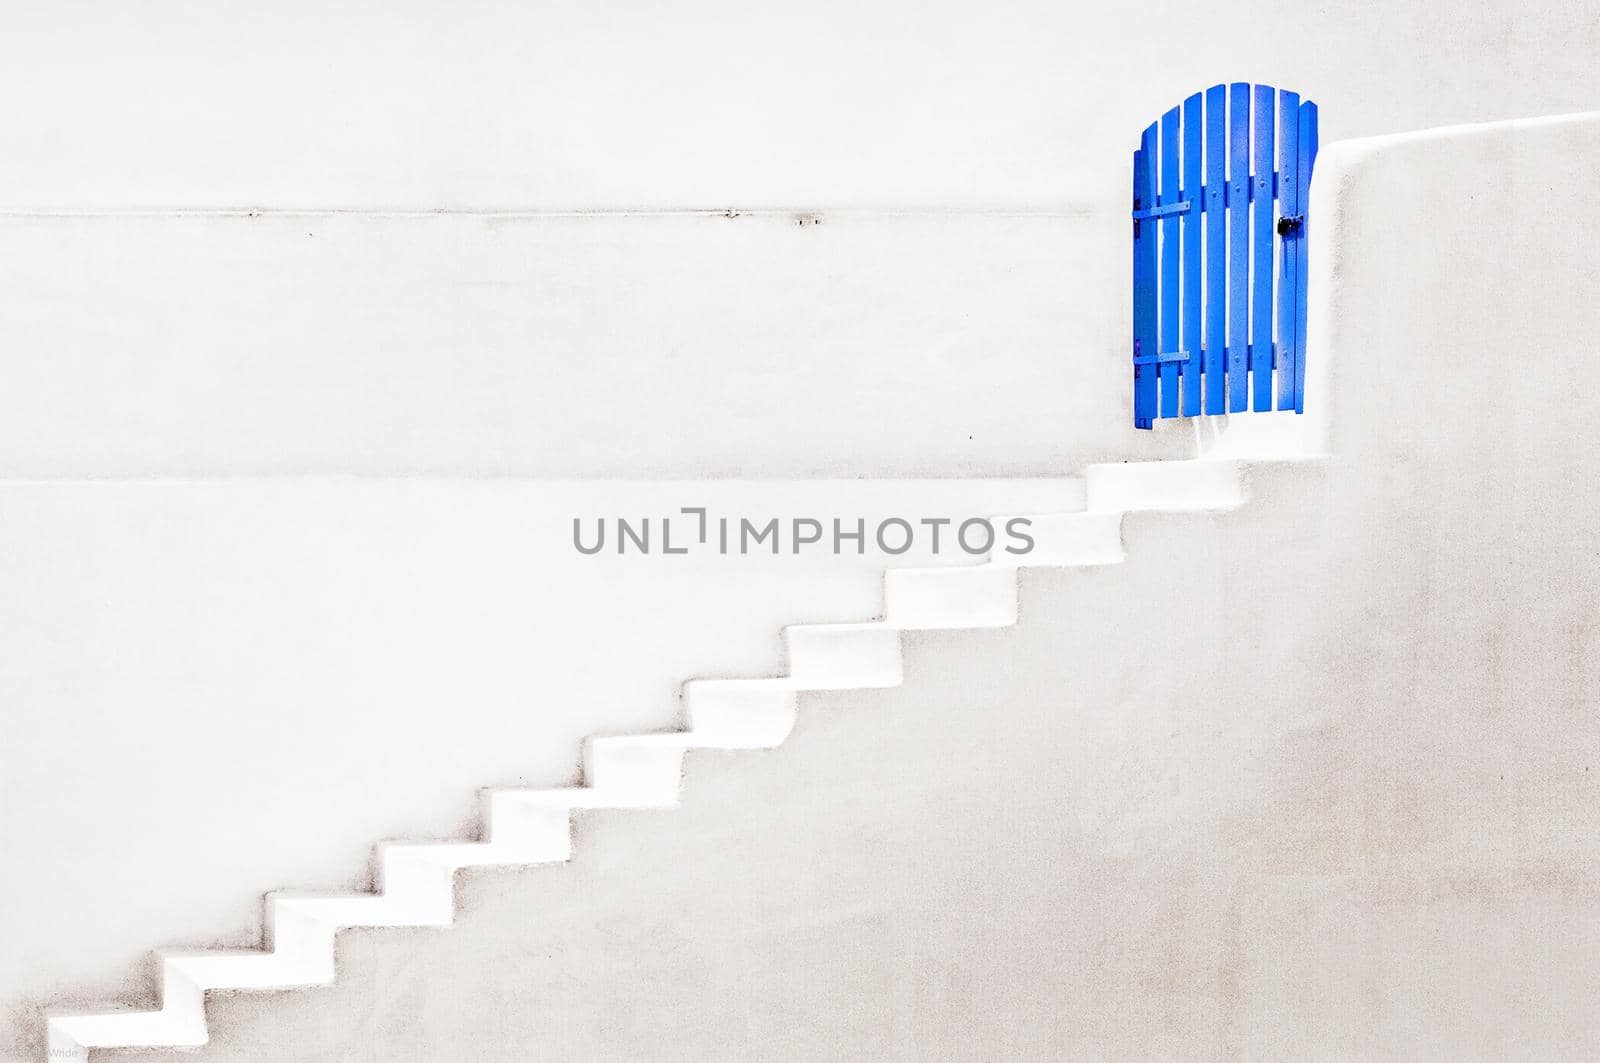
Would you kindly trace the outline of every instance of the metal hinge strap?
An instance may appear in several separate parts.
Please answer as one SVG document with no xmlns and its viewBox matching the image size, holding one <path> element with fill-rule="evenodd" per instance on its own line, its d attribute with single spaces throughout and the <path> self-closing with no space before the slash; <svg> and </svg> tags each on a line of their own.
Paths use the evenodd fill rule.
<svg viewBox="0 0 1600 1063">
<path fill-rule="evenodd" d="M 1138 353 L 1137 345 L 1133 365 L 1149 365 L 1185 362 L 1191 360 L 1192 352 L 1186 351 L 1163 352 L 1155 355 L 1145 355 Z"/>
</svg>

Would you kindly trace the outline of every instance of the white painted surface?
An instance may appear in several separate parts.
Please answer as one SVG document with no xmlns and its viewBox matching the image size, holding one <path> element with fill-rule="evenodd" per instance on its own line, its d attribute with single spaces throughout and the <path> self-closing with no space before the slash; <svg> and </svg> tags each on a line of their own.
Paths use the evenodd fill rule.
<svg viewBox="0 0 1600 1063">
<path fill-rule="evenodd" d="M 1600 719 L 1597 715 L 1600 463 L 1587 404 L 1569 399 L 1582 339 L 1600 334 L 1600 290 L 1588 262 L 1600 234 L 1600 117 L 1458 131 L 1329 152 L 1321 180 L 1312 345 L 1329 370 L 1316 392 L 1333 414 L 1333 457 L 1246 468 L 1247 504 L 1226 513 L 1130 514 L 1127 564 L 1025 577 L 1017 630 L 907 635 L 903 689 L 802 696 L 800 729 L 783 752 L 691 763 L 688 808 L 673 816 L 614 813 L 581 823 L 573 864 L 556 872 L 478 874 L 466 881 L 462 924 L 446 935 L 352 936 L 344 953 L 348 990 L 221 1002 L 211 1063 L 340 1058 L 405 1061 L 461 1056 L 677 1060 L 1156 1059 L 1569 1060 L 1600 1056 L 1593 988 L 1600 976 Z M 1566 189 L 1568 210 L 1551 211 L 1535 190 Z"/>
<path fill-rule="evenodd" d="M 0 97 L 11 102 L 0 136 L 0 207 L 84 209 L 138 207 L 536 208 L 1030 206 L 1121 204 L 1135 132 L 1187 93 L 1228 78 L 1261 80 L 1304 91 L 1323 103 L 1324 143 L 1341 137 L 1581 109 L 1600 97 L 1600 25 L 1591 3 L 1550 0 L 1513 4 L 1478 0 L 1443 10 L 1427 0 L 1315 4 L 1161 0 L 1139 6 L 1035 0 L 979 5 L 943 0 L 827 0 L 781 9 L 696 0 L 668 5 L 357 0 L 337 5 L 291 0 L 260 6 L 158 0 L 114 9 L 79 1 L 11 6 L 0 46 Z"/>
<path fill-rule="evenodd" d="M 1185 93 L 1231 75 L 1281 83 L 1322 101 L 1323 138 L 1587 107 L 1600 93 L 1600 23 L 1583 4 L 1475 5 L 1441 16 L 1432 5 L 1156 5 L 1131 14 L 1112 5 L 1021 3 L 997 10 L 878 1 L 755 16 L 703 0 L 666 9 L 418 2 L 404 8 L 281 3 L 260 11 L 159 0 L 122 13 L 57 4 L 14 13 L 0 42 L 0 95 L 19 101 L 0 130 L 0 209 L 0 295 L 0 474 L 30 477 L 326 473 L 637 477 L 1056 475 L 1098 459 L 1177 456 L 1189 446 L 1170 429 L 1139 437 L 1127 431 L 1126 175 L 1135 131 Z M 713 208 L 709 215 L 542 216 L 427 212 Z M 256 208 L 270 213 L 172 217 L 74 212 Z M 777 207 L 776 215 L 722 218 L 719 208 Z M 381 217 L 327 211 L 421 211 Z"/>
<path fill-rule="evenodd" d="M 336 982 L 337 934 L 348 929 L 447 928 L 454 924 L 456 871 L 546 865 L 571 860 L 572 811 L 663 809 L 678 806 L 685 756 L 691 750 L 769 749 L 784 742 L 796 722 L 798 692 L 893 687 L 902 683 L 903 635 L 917 631 L 1006 627 L 1016 623 L 1020 565 L 1030 564 L 1026 519 L 1006 521 L 1020 552 L 978 563 L 994 533 L 971 544 L 965 533 L 987 520 L 962 520 L 946 539 L 968 564 L 891 570 L 884 579 L 883 620 L 785 626 L 786 653 L 782 676 L 686 682 L 679 726 L 676 730 L 588 737 L 583 743 L 582 786 L 488 789 L 480 794 L 481 820 L 457 838 L 439 842 L 382 842 L 374 850 L 372 889 L 309 895 L 274 891 L 266 899 L 265 932 L 259 947 L 160 952 L 160 1004 L 139 1009 L 55 1009 L 48 1020 L 48 1056 L 58 1063 L 87 1063 L 93 1051 L 151 1047 L 193 1047 L 210 1043 L 206 992 L 323 988 Z M 1037 563 L 1077 567 L 1105 563 L 1103 545 L 1090 541 L 1074 552 L 1057 543 Z M 728 697 L 714 697 L 707 715 L 706 690 L 742 691 L 733 701 L 757 709 L 758 729 L 745 722 L 728 727 Z M 1078 483 L 1041 485 L 1050 502 L 1082 504 Z M 795 521 L 795 557 L 818 538 Z M 921 488 L 897 484 L 901 493 L 949 492 L 949 483 Z M 679 535 L 678 557 L 698 540 Z M 670 523 L 658 541 L 671 553 Z M 701 539 L 721 543 L 721 536 L 702 531 Z M 895 517 L 909 537 L 913 525 Z M 906 552 L 899 539 L 888 554 Z"/>
<path fill-rule="evenodd" d="M 1188 1060 L 1578 1060 L 1600 1056 L 1593 990 L 1600 977 L 1600 721 L 1597 717 L 1600 471 L 1587 404 L 1570 398 L 1583 338 L 1600 335 L 1600 285 L 1588 263 L 1600 234 L 1600 116 L 1347 146 L 1324 157 L 1312 343 L 1327 371 L 1307 399 L 1327 402 L 1333 456 L 1246 468 L 1246 505 L 1228 512 L 1126 516 L 1127 564 L 1025 577 L 1016 632 L 938 632 L 906 638 L 906 685 L 894 691 L 803 696 L 798 734 L 777 755 L 691 762 L 686 809 L 672 817 L 612 815 L 581 823 L 573 863 L 558 874 L 502 872 L 467 878 L 462 919 L 449 935 L 351 938 L 344 955 L 351 991 L 221 1003 L 210 1061 L 252 1063 L 262 1054 L 430 1061 L 444 1045 L 472 1057 L 645 1058 L 656 1061 L 1181 1058 Z M 1532 192 L 1565 189 L 1571 210 L 1553 211 Z"/>
<path fill-rule="evenodd" d="M 241 480 L 205 482 L 12 482 L 0 484 L 0 866 L 0 1013 L 6 1017 L 0 1059 L 38 1062 L 41 1004 L 136 1002 L 147 990 L 145 958 L 151 948 L 256 944 L 261 930 L 261 895 L 268 890 L 365 887 L 372 843 L 385 838 L 460 837 L 476 824 L 478 788 L 575 782 L 582 740 L 591 733 L 667 729 L 680 722 L 676 686 L 692 676 L 775 675 L 787 652 L 778 633 L 784 623 L 874 619 L 882 613 L 882 554 L 792 553 L 792 519 L 880 521 L 1082 509 L 1081 481 L 563 482 L 408 480 Z M 706 506 L 714 529 L 719 516 L 783 519 L 781 555 L 664 554 L 657 522 L 650 556 L 606 554 L 582 557 L 572 548 L 572 518 L 582 517 L 588 543 L 596 517 L 675 517 L 674 542 L 692 542 L 696 520 L 679 514 L 681 506 Z M 928 567 L 979 560 L 949 546 L 934 556 L 924 534 L 900 562 Z"/>
<path fill-rule="evenodd" d="M 1183 431 L 1127 432 L 1121 221 L 1104 216 L 933 219 L 391 218 L 305 217 L 6 217 L 0 468 L 20 477 L 305 473 L 670 476 L 1062 473 L 1091 458 L 1187 451 Z M 1576 777 L 1594 743 L 1582 700 L 1593 687 L 1589 518 L 1600 509 L 1582 405 L 1550 402 L 1571 389 L 1574 351 L 1598 330 L 1588 256 L 1595 243 L 1593 122 L 1401 140 L 1323 156 L 1317 191 L 1316 346 L 1341 464 L 1335 506 L 1313 491 L 1297 524 L 1254 526 L 1287 552 L 1334 528 L 1407 567 L 1347 567 L 1348 553 L 1280 555 L 1319 595 L 1318 628 L 1273 623 L 1268 592 L 1226 619 L 1328 641 L 1363 632 L 1360 691 L 1385 711 L 1339 721 L 1223 714 L 1233 745 L 1165 774 L 1161 727 L 1112 721 L 1072 762 L 1099 784 L 1077 790 L 1109 887 L 1079 903 L 1182 908 L 1183 886 L 1154 866 L 1151 832 L 1216 810 L 1201 779 L 1295 726 L 1344 728 L 1235 806 L 1281 877 L 1250 881 L 1235 982 L 1256 1003 L 1228 1013 L 1255 1054 L 1272 1056 L 1279 1022 L 1329 1054 L 1416 1042 L 1417 1030 L 1359 1005 L 1396 984 L 1424 1015 L 1441 994 L 1473 1019 L 1496 1009 L 1509 1042 L 1456 1037 L 1457 1055 L 1543 1040 L 1557 1054 L 1594 1047 L 1570 986 L 1592 982 L 1568 943 L 1589 944 L 1592 803 Z M 138 994 L 137 958 L 149 945 L 249 941 L 264 887 L 357 883 L 373 837 L 459 831 L 475 786 L 571 775 L 581 734 L 667 723 L 674 679 L 774 660 L 779 622 L 876 600 L 876 580 L 857 567 L 656 572 L 609 567 L 594 588 L 561 583 L 526 533 L 560 489 L 520 483 L 7 484 L 3 487 L 6 954 L 0 984 L 13 1044 L 31 1052 L 36 1004 Z M 1015 20 L 925 19 L 897 52 L 922 73 L 900 78 L 869 31 L 903 27 L 899 12 L 867 11 L 843 44 L 819 13 L 769 55 L 639 14 L 615 39 L 648 85 L 524 84 L 569 68 L 525 59 L 531 41 L 599 70 L 565 39 L 452 16 L 357 25 L 285 11 L 269 25 L 223 14 L 83 17 L 69 7 L 22 14 L 6 41 L 11 98 L 36 98 L 0 134 L 0 201 L 22 206 L 319 205 L 446 207 L 835 202 L 1120 203 L 1129 129 L 1229 65 L 1181 32 L 1188 14 L 1149 12 L 1173 60 L 1108 106 L 1132 61 L 1070 7 Z M 1237 47 L 1302 35 L 1319 43 L 1251 69 L 1322 100 L 1327 134 L 1577 106 L 1594 95 L 1595 22 L 1582 7 L 1397 15 L 1347 7 L 1307 13 Z M 1219 939 L 1176 918 L 1111 942 L 1112 974 L 1079 1008 L 1088 1045 L 1108 1014 L 1168 1050 L 1196 1031 L 1138 1007 L 1154 978 L 1202 1026 L 1222 1014 L 1183 995 Z M 1060 605 L 1037 653 L 1073 646 L 1083 669 L 1114 666 L 1129 644 L 1117 608 L 1193 585 L 1195 550 L 1174 538 L 1149 581 L 1096 598 L 1086 630 Z M 1113 669 L 1073 703 L 1186 706 L 1188 727 L 1212 726 L 1192 689 Z M 1348 883 L 1383 891 L 1404 874 L 1443 889 L 1440 867 L 1484 887 L 1382 922 Z M 1316 641 L 1264 641 L 1345 698 L 1352 667 Z M 1036 763 L 1012 794 L 1060 816 L 1060 765 Z M 1303 846 L 1270 800 L 1344 816 Z M 829 807 L 848 875 L 869 801 Z M 1476 987 L 1417 975 L 1414 953 L 1493 974 Z M 983 659 L 952 654 L 936 696 L 955 703 Z M 864 770 L 892 762 L 891 729 L 840 759 Z M 757 836 L 721 858 L 752 867 L 787 858 Z M 1322 993 L 1365 1021 L 1357 1030 L 1299 1003 Z M 1018 755 L 1011 735 L 977 732 L 990 764 Z M 824 926 L 799 958 L 837 956 L 842 941 Z M 430 60 L 453 56 L 486 76 L 452 80 Z M 1213 589 L 1232 586 L 1220 546 L 1205 571 Z M 1342 934 L 1366 916 L 1370 947 L 1348 951 Z M 831 64 L 807 83 L 794 64 L 822 52 Z M 1028 727 L 1061 710 L 1015 700 Z M 907 771 L 896 794 L 910 807 L 923 774 Z M 891 919 L 886 949 L 923 930 Z M 1025 862 L 1021 890 L 1059 869 Z M 1196 857 L 1171 874 L 1223 875 Z M 650 69 L 695 71 L 692 91 Z M 958 924 L 927 948 L 965 947 Z M 1564 884 L 1530 900 L 1520 881 Z M 171 62 L 147 61 L 157 33 Z"/>
<path fill-rule="evenodd" d="M 0 376 L 0 474 L 16 477 L 215 476 L 321 474 L 642 478 L 1065 475 L 1094 459 L 1176 453 L 1174 441 L 1130 431 L 1123 290 L 1126 225 L 1084 217 L 827 215 L 801 226 L 793 215 L 664 215 L 598 218 L 318 215 L 0 217 Z"/>
<path fill-rule="evenodd" d="M 1586 177 L 1600 157 L 1600 110 L 1496 125 L 1455 127 L 1339 144 L 1328 158 L 1327 179 L 1314 182 L 1312 212 L 1338 236 L 1360 219 L 1360 238 L 1331 240 L 1328 254 L 1313 258 L 1309 326 L 1338 352 L 1357 351 L 1362 355 L 1309 362 L 1310 385 L 1330 396 L 1314 416 L 1307 412 L 1308 447 L 1365 457 L 1380 445 L 1401 456 L 1450 440 L 1484 472 L 1539 481 L 1582 459 L 1590 437 L 1581 381 L 1600 329 L 1600 307 L 1591 257 L 1600 229 Z M 1349 313 L 1351 303 L 1381 305 L 1384 315 Z M 1588 497 L 1579 493 L 1570 502 L 1581 509 Z"/>
</svg>

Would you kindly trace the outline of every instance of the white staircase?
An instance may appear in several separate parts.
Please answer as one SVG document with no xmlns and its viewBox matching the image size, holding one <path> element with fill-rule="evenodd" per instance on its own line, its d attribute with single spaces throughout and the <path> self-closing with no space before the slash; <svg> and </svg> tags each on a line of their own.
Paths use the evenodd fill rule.
<svg viewBox="0 0 1600 1063">
<path fill-rule="evenodd" d="M 201 1046 L 209 1040 L 204 1000 L 207 990 L 258 990 L 321 986 L 333 983 L 335 936 L 349 927 L 445 927 L 455 918 L 454 877 L 459 868 L 561 862 L 571 857 L 571 811 L 575 808 L 642 809 L 670 807 L 677 804 L 684 751 L 692 748 L 759 749 L 781 745 L 794 725 L 798 691 L 894 687 L 902 680 L 901 631 L 1005 627 L 1017 622 L 1018 568 L 1106 565 L 1123 561 L 1122 515 L 1129 511 L 1227 509 L 1244 502 L 1243 466 L 1238 461 L 1198 461 L 1095 465 L 1087 469 L 1085 510 L 1031 517 L 1032 551 L 1019 556 L 996 549 L 982 565 L 894 569 L 886 573 L 883 620 L 786 627 L 787 673 L 778 677 L 692 679 L 682 686 L 685 730 L 668 733 L 596 736 L 586 742 L 583 760 L 585 786 L 565 789 L 491 789 L 483 794 L 483 828 L 477 840 L 439 843 L 384 843 L 374 853 L 375 892 L 346 894 L 272 893 L 266 897 L 263 949 L 161 952 L 161 1009 L 52 1016 L 48 1019 L 50 1061 L 87 1060 L 92 1049 Z"/>
</svg>

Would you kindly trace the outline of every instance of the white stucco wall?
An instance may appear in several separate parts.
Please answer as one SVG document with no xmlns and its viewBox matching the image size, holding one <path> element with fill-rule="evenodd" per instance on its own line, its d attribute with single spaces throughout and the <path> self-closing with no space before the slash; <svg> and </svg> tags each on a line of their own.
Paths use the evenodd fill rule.
<svg viewBox="0 0 1600 1063">
<path fill-rule="evenodd" d="M 267 889 L 367 889 L 372 844 L 386 838 L 455 837 L 476 827 L 481 787 L 577 783 L 581 740 L 588 735 L 679 727 L 678 685 L 692 677 L 771 675 L 783 671 L 782 624 L 880 616 L 883 553 L 832 555 L 831 544 L 793 553 L 793 517 L 874 529 L 884 519 L 954 518 L 1081 508 L 1081 481 L 570 481 L 406 479 L 245 478 L 213 481 L 42 481 L 0 484 L 0 860 L 0 1060 L 40 1063 L 43 1005 L 137 1000 L 148 991 L 146 957 L 157 946 L 257 944 Z M 715 554 L 719 517 L 782 520 L 782 553 Z M 617 554 L 615 518 L 651 519 L 651 554 Z M 948 526 L 937 555 L 925 528 L 902 564 L 971 563 L 952 543 Z M 664 555 L 661 518 L 674 518 L 673 547 L 693 545 L 696 520 L 683 506 L 708 509 L 710 546 Z M 599 517 L 609 521 L 607 550 L 585 557 L 572 546 L 574 517 L 592 546 Z"/>
<path fill-rule="evenodd" d="M 338 5 L 292 0 L 261 7 L 161 0 L 113 10 L 79 1 L 15 10 L 0 43 L 0 97 L 17 102 L 0 132 L 0 207 L 83 209 L 137 207 L 545 208 L 1025 206 L 1032 209 L 1120 202 L 1136 130 L 1187 93 L 1228 78 L 1267 81 L 1306 92 L 1323 103 L 1324 141 L 1418 127 L 1584 109 L 1600 96 L 1600 25 L 1589 3 L 1389 3 L 1156 2 L 1139 5 L 1019 0 L 998 4 L 841 0 L 759 11 L 717 0 L 655 5 L 413 0 L 400 8 L 373 0 Z"/>
<path fill-rule="evenodd" d="M 675 678 L 770 666 L 780 622 L 869 603 L 877 583 L 865 569 L 632 572 L 582 584 L 525 532 L 569 511 L 568 487 L 520 482 L 85 483 L 106 478 L 308 474 L 467 477 L 993 476 L 1068 473 L 1089 459 L 1183 454 L 1189 429 L 1127 430 L 1124 178 L 1132 131 L 1186 91 L 1236 73 L 1297 87 L 1324 103 L 1324 143 L 1339 135 L 1574 108 L 1596 97 L 1597 24 L 1581 9 L 1253 8 L 1201 30 L 1199 10 L 1104 11 L 1030 5 L 1013 13 L 813 8 L 785 34 L 744 29 L 740 12 L 429 10 L 398 20 L 281 6 L 266 16 L 143 7 L 136 16 L 67 6 L 19 13 L 1 42 L 0 89 L 27 101 L 0 129 L 0 367 L 0 471 L 17 481 L 0 486 L 5 575 L 3 862 L 8 910 L 0 998 L 8 1051 L 33 1061 L 38 1005 L 138 996 L 148 946 L 252 941 L 261 889 L 356 882 L 374 837 L 462 830 L 479 784 L 569 779 L 582 733 L 667 723 Z M 1448 501 L 1426 543 L 1448 542 L 1494 498 L 1516 500 L 1515 521 L 1479 533 L 1527 542 L 1589 490 L 1579 409 L 1548 404 L 1570 375 L 1573 336 L 1594 336 L 1593 308 L 1538 279 L 1555 256 L 1593 245 L 1593 211 L 1537 212 L 1542 189 L 1590 196 L 1592 127 L 1381 145 L 1318 185 L 1318 271 L 1316 347 L 1361 370 L 1321 389 L 1352 426 L 1347 456 L 1407 459 L 1376 476 L 1388 506 L 1360 510 L 1387 545 L 1405 547 L 1416 511 Z M 1537 638 L 1497 649 L 1486 632 L 1508 588 L 1468 582 L 1445 600 L 1489 653 L 1514 654 L 1494 684 L 1534 673 L 1539 697 L 1568 705 L 1591 676 L 1583 612 L 1564 598 L 1534 621 L 1573 664 L 1555 673 L 1530 664 Z M 741 216 L 87 215 L 73 210 L 257 206 L 437 209 L 760 205 L 825 210 Z M 1407 645 L 1379 647 L 1384 682 L 1439 698 L 1472 695 L 1446 620 L 1410 665 Z M 1382 574 L 1338 589 L 1352 625 L 1366 593 L 1399 609 L 1426 601 Z M 853 215 L 837 206 L 1022 207 L 1013 215 Z M 1583 569 L 1581 521 L 1532 580 Z M 1571 792 L 1520 806 L 1579 835 Z M 1036 764 L 1034 796 L 1057 810 L 1056 770 Z M 1253 952 L 1261 992 L 1296 983 Z M 980 487 L 951 505 L 1023 508 Z M 1094 750 L 1110 758 L 1139 738 L 1114 729 Z M 1360 777 L 1380 793 L 1401 769 L 1377 764 Z M 847 838 L 866 802 L 822 825 Z M 1121 643 L 1075 659 L 1088 668 L 1120 659 Z M 867 765 L 883 752 L 861 745 L 840 763 Z M 1580 876 L 1566 857 L 1529 866 Z"/>
<path fill-rule="evenodd" d="M 219 1001 L 208 1061 L 497 1058 L 704 1060 L 1106 1059 L 1471 1061 L 1592 1059 L 1600 1054 L 1593 988 L 1600 975 L 1600 720 L 1597 715 L 1600 471 L 1592 418 L 1570 386 L 1600 325 L 1600 287 L 1587 263 L 1600 231 L 1600 115 L 1346 145 L 1327 153 L 1319 190 L 1313 346 L 1329 370 L 1315 392 L 1331 409 L 1332 457 L 1249 470 L 1249 504 L 1234 512 L 1129 517 L 1123 566 L 1026 574 L 1018 629 L 909 635 L 904 688 L 805 696 L 797 735 L 777 753 L 694 755 L 683 811 L 600 814 L 582 819 L 571 866 L 468 874 L 457 929 L 349 935 L 339 990 Z"/>
<path fill-rule="evenodd" d="M 1130 432 L 1122 271 L 1107 272 L 1125 251 L 1126 224 L 1088 216 L 820 214 L 579 216 L 344 215 L 324 212 L 304 215 L 0 216 L 7 251 L 0 265 L 0 475 L 22 478 L 294 474 L 656 478 L 864 476 L 912 477 L 1062 475 L 1100 457 L 1173 453 L 1171 442 Z"/>
<path fill-rule="evenodd" d="M 878 1 L 756 17 L 703 0 L 670 8 L 418 3 L 406 8 L 288 2 L 260 12 L 159 1 L 118 13 L 58 4 L 17 13 L 0 43 L 0 93 L 22 101 L 0 131 L 0 373 L 0 473 L 21 477 L 321 473 L 649 477 L 1059 475 L 1095 458 L 1172 455 L 1167 439 L 1125 434 L 1127 157 L 1140 127 L 1190 91 L 1235 76 L 1290 86 L 1322 102 L 1323 141 L 1435 124 L 1575 110 L 1600 96 L 1600 25 L 1581 4 L 1471 5 L 1443 17 L 1429 4 L 1150 6 L 1024 3 L 979 10 Z M 526 215 L 565 210 L 624 211 L 624 217 Z M 776 214 L 724 218 L 721 209 L 775 208 Z M 711 210 L 710 215 L 637 215 L 653 208 Z M 267 211 L 175 218 L 159 211 Z"/>
</svg>

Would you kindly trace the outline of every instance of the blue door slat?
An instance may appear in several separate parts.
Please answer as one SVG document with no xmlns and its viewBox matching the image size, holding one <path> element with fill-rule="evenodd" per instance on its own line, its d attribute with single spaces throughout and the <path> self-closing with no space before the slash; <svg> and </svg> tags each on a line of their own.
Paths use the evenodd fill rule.
<svg viewBox="0 0 1600 1063">
<path fill-rule="evenodd" d="M 1296 234 L 1296 315 L 1297 355 L 1294 370 L 1294 408 L 1297 413 L 1304 413 L 1304 394 L 1305 366 L 1304 345 L 1306 333 L 1309 235 L 1308 222 L 1309 191 L 1317 148 L 1317 109 L 1315 103 L 1308 101 L 1300 104 L 1298 127 L 1297 178 L 1298 212 L 1303 220 Z"/>
<path fill-rule="evenodd" d="M 1226 268 L 1224 253 L 1225 212 L 1226 88 L 1222 84 L 1207 90 L 1205 96 L 1206 126 L 1205 299 L 1204 380 L 1206 413 L 1221 414 L 1226 411 L 1225 372 Z"/>
<path fill-rule="evenodd" d="M 1252 224 L 1253 270 L 1251 305 L 1253 314 L 1251 348 L 1252 408 L 1258 412 L 1272 409 L 1273 259 L 1273 193 L 1275 88 L 1259 84 L 1255 88 L 1254 115 L 1254 173 L 1252 187 Z"/>
<path fill-rule="evenodd" d="M 1282 410 L 1294 409 L 1296 405 L 1294 391 L 1299 372 L 1297 364 L 1298 354 L 1298 249 L 1301 241 L 1292 233 L 1285 233 L 1281 238 L 1278 313 L 1278 340 L 1279 360 L 1277 409 Z M 1279 122 L 1280 218 L 1293 219 L 1299 216 L 1298 137 L 1300 97 L 1295 92 L 1280 92 Z"/>
<path fill-rule="evenodd" d="M 1144 354 L 1156 354 L 1155 307 L 1155 274 L 1156 224 L 1151 221 L 1134 221 L 1133 296 L 1135 359 Z M 1141 139 L 1141 148 L 1134 153 L 1134 206 L 1136 210 L 1153 205 L 1154 186 L 1150 173 L 1154 163 L 1155 127 L 1152 123 L 1144 132 Z M 1135 425 L 1139 428 L 1152 428 L 1156 410 L 1156 364 L 1136 364 L 1134 368 L 1134 407 Z"/>
<path fill-rule="evenodd" d="M 1180 364 L 1183 416 L 1194 416 L 1202 413 L 1201 304 L 1201 216 L 1198 209 L 1203 203 L 1200 194 L 1202 175 L 1202 96 L 1198 92 L 1184 100 L 1182 123 L 1182 195 L 1196 207 L 1182 216 L 1182 263 L 1181 346 L 1190 359 Z"/>
<path fill-rule="evenodd" d="M 1168 215 L 1161 219 L 1161 245 L 1159 297 L 1161 353 L 1178 351 L 1180 347 L 1179 312 L 1180 218 L 1176 215 Z M 1165 204 L 1177 203 L 1180 191 L 1180 166 L 1178 154 L 1180 109 L 1174 107 L 1163 115 L 1160 124 L 1160 203 Z M 1160 366 L 1160 416 L 1175 418 L 1178 414 L 1178 363 L 1170 362 Z"/>
<path fill-rule="evenodd" d="M 1249 321 L 1248 312 L 1248 264 L 1249 214 L 1246 206 L 1248 193 L 1250 128 L 1249 123 L 1250 85 L 1234 82 L 1230 87 L 1228 208 L 1229 224 L 1229 252 L 1228 405 L 1230 413 L 1247 410 L 1247 353 Z"/>
</svg>

